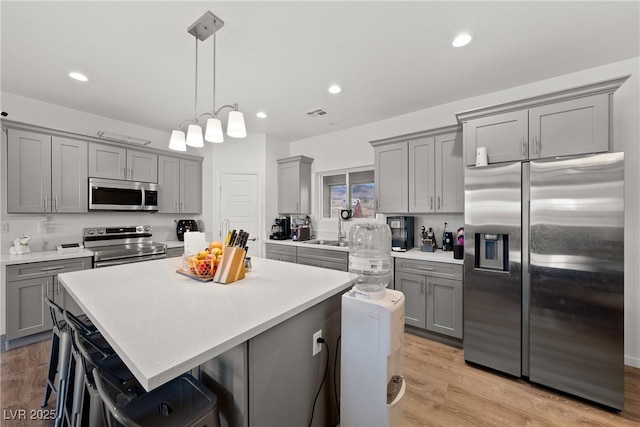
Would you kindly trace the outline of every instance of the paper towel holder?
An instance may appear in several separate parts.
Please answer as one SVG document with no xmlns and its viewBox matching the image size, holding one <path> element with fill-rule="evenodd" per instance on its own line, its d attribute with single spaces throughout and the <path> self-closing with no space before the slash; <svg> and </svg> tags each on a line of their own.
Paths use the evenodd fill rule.
<svg viewBox="0 0 640 427">
<path fill-rule="evenodd" d="M 485 147 L 477 147 L 476 152 L 476 166 L 480 167 L 483 166 L 487 166 L 488 164 L 487 148 Z"/>
</svg>

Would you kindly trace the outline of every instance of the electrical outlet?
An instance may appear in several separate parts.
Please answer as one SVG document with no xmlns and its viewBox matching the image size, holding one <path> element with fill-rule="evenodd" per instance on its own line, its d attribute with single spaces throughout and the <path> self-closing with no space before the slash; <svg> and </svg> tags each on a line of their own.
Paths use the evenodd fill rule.
<svg viewBox="0 0 640 427">
<path fill-rule="evenodd" d="M 322 351 L 322 344 L 317 342 L 318 339 L 323 337 L 322 334 L 322 330 L 318 330 L 317 332 L 313 334 L 313 347 L 312 356 L 316 355 Z"/>
<path fill-rule="evenodd" d="M 1 222 L 0 225 L 0 232 L 3 233 L 8 233 L 9 231 L 9 222 Z"/>
<path fill-rule="evenodd" d="M 176 219 L 172 219 L 171 221 L 171 225 L 173 226 L 177 226 L 177 221 Z"/>
</svg>

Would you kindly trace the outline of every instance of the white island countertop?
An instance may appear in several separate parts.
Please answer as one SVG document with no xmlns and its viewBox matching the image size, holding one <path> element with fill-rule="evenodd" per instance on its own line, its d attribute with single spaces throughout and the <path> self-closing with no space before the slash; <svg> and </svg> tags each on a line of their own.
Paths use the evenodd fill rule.
<svg viewBox="0 0 640 427">
<path fill-rule="evenodd" d="M 151 390 L 240 344 L 326 299 L 351 287 L 348 273 L 254 257 L 252 261 L 253 268 L 243 280 L 226 285 L 209 282 L 201 282 L 176 273 L 182 262 L 179 257 L 62 274 L 58 276 L 63 285 L 114 348 L 146 390 Z"/>
</svg>

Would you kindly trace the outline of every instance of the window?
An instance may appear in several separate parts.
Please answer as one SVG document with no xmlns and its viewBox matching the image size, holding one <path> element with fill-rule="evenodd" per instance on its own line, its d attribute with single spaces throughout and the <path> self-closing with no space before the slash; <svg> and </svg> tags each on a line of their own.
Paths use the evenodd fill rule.
<svg viewBox="0 0 640 427">
<path fill-rule="evenodd" d="M 368 168 L 366 169 L 357 169 L 338 172 L 332 172 L 321 174 L 322 190 L 322 219 L 338 218 L 340 214 L 340 210 L 348 207 L 354 211 L 354 218 L 375 218 L 374 193 L 374 171 Z"/>
</svg>

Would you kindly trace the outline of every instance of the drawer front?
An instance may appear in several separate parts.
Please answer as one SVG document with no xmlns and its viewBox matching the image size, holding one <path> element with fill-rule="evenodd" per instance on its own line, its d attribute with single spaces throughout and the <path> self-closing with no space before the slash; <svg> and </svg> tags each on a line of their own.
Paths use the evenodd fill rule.
<svg viewBox="0 0 640 427">
<path fill-rule="evenodd" d="M 266 250 L 267 254 L 279 254 L 292 256 L 296 256 L 296 246 L 289 246 L 276 244 L 272 244 L 266 243 Z"/>
<path fill-rule="evenodd" d="M 182 256 L 184 252 L 184 248 L 182 247 L 177 247 L 175 248 L 167 248 L 167 255 L 166 253 L 167 258 L 177 257 L 181 257 Z"/>
<path fill-rule="evenodd" d="M 60 273 L 88 269 L 92 268 L 92 257 L 85 257 L 83 258 L 76 258 L 52 261 L 48 261 L 7 266 L 6 272 L 7 276 L 6 280 L 9 281 L 23 280 L 41 277 L 54 276 Z"/>
<path fill-rule="evenodd" d="M 266 258 L 269 259 L 280 261 L 288 262 L 292 263 L 296 263 L 296 256 L 294 255 L 288 255 L 284 254 L 274 253 L 267 252 Z"/>
<path fill-rule="evenodd" d="M 463 274 L 462 265 L 437 262 L 427 261 L 419 261 L 395 258 L 395 270 L 415 274 L 419 274 L 450 279 L 461 280 Z"/>
<path fill-rule="evenodd" d="M 346 264 L 348 261 L 348 252 L 339 251 L 328 249 L 310 248 L 302 247 L 298 247 L 298 256 L 317 259 L 327 261 L 342 263 Z"/>
<path fill-rule="evenodd" d="M 330 269 L 347 272 L 348 270 L 348 266 L 346 262 L 338 262 L 326 260 L 323 260 L 315 258 L 310 258 L 298 256 L 297 259 L 297 263 L 300 264 Z"/>
</svg>

